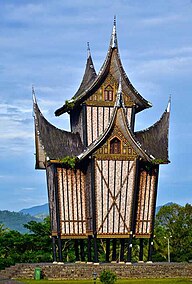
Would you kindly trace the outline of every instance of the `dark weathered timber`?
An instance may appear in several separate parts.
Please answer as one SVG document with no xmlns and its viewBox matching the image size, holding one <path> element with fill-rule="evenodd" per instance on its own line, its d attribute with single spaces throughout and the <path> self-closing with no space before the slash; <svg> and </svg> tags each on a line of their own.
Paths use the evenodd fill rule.
<svg viewBox="0 0 192 284">
<path fill-rule="evenodd" d="M 91 247 L 92 247 L 91 244 L 92 236 L 88 236 L 87 241 L 87 248 L 88 258 L 88 262 L 92 262 L 92 255 L 91 250 L 92 252 Z"/>
<path fill-rule="evenodd" d="M 120 262 L 124 262 L 124 255 L 125 243 L 125 239 L 120 239 Z"/>
<path fill-rule="evenodd" d="M 143 238 L 140 238 L 140 243 L 139 256 L 139 261 L 143 261 Z"/>
<path fill-rule="evenodd" d="M 110 250 L 110 239 L 106 239 L 106 262 L 109 262 Z"/>
<path fill-rule="evenodd" d="M 77 239 L 75 239 L 74 242 L 74 247 L 75 253 L 76 261 L 79 261 L 80 260 L 79 253 L 79 243 Z"/>
<path fill-rule="evenodd" d="M 81 261 L 84 262 L 85 261 L 85 257 L 84 244 L 84 240 L 81 239 L 80 242 L 80 253 Z"/>
<path fill-rule="evenodd" d="M 53 256 L 53 262 L 56 262 L 57 260 L 56 247 L 56 240 L 54 239 L 56 239 L 54 235 L 52 238 L 52 242 Z"/>
<path fill-rule="evenodd" d="M 112 261 L 116 261 L 116 249 L 117 241 L 114 237 L 112 240 Z"/>
<path fill-rule="evenodd" d="M 83 104 L 82 109 L 82 113 L 83 111 L 82 116 L 82 127 L 84 131 L 83 132 L 83 143 L 85 146 L 86 147 L 88 146 L 87 133 L 87 126 L 88 128 L 87 123 L 87 109 L 85 104 Z"/>
</svg>

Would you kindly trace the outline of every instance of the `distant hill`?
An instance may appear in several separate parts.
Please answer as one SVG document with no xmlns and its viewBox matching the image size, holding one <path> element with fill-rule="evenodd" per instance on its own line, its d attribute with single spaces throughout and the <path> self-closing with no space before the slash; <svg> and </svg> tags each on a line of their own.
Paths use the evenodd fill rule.
<svg viewBox="0 0 192 284">
<path fill-rule="evenodd" d="M 23 225 L 31 221 L 35 221 L 40 222 L 43 220 L 39 218 L 37 218 L 28 214 L 24 214 L 20 212 L 11 212 L 7 210 L 3 210 L 5 211 L 0 211 L 0 224 L 4 224 L 4 228 L 9 228 L 9 229 L 18 231 L 21 233 L 25 233 L 29 232 L 25 227 L 24 229 Z"/>
<path fill-rule="evenodd" d="M 160 208 L 164 206 L 168 206 L 173 204 L 173 202 L 169 202 L 163 205 L 159 206 L 156 207 L 156 212 L 155 213 L 157 214 L 159 212 Z"/>
<path fill-rule="evenodd" d="M 42 205 L 31 207 L 32 208 L 23 209 L 20 211 L 18 212 L 25 214 L 30 214 L 30 215 L 35 217 L 38 218 L 42 218 L 42 219 L 48 216 L 49 214 L 49 208 L 48 203 Z"/>
</svg>

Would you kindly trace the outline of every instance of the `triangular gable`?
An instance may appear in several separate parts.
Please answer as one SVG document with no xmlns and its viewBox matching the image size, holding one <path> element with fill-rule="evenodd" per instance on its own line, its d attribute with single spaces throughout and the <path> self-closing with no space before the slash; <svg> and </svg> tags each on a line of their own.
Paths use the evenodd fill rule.
<svg viewBox="0 0 192 284">
<path fill-rule="evenodd" d="M 147 154 L 145 152 L 140 146 L 139 142 L 137 142 L 130 128 L 129 128 L 123 105 L 124 105 L 122 101 L 122 93 L 119 93 L 117 99 L 116 104 L 115 104 L 112 116 L 107 128 L 105 130 L 103 134 L 98 137 L 93 143 L 89 145 L 85 151 L 78 156 L 79 159 L 82 160 L 91 154 L 98 155 L 99 155 L 99 151 L 100 151 L 106 147 L 105 145 L 115 137 L 119 138 L 121 142 L 122 143 L 126 141 L 127 141 L 122 148 L 122 151 L 126 151 L 126 153 L 121 152 L 121 157 L 125 157 L 122 159 L 127 159 L 132 158 L 138 156 L 142 157 L 145 160 L 149 161 L 151 160 Z M 114 132 L 119 133 L 115 136 Z M 105 156 L 105 154 L 109 154 L 109 152 L 107 153 L 103 153 Z M 117 159 L 117 155 L 113 157 Z M 108 145 L 108 152 L 109 150 L 109 143 Z M 119 157 L 120 159 L 120 154 Z"/>
</svg>

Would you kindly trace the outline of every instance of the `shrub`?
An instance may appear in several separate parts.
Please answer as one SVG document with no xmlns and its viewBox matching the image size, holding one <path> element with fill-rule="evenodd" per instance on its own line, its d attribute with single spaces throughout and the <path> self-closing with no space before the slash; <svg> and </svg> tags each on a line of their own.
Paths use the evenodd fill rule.
<svg viewBox="0 0 192 284">
<path fill-rule="evenodd" d="M 103 270 L 100 275 L 100 279 L 101 283 L 108 284 L 114 284 L 116 282 L 117 278 L 116 273 L 113 272 L 109 270 Z"/>
</svg>

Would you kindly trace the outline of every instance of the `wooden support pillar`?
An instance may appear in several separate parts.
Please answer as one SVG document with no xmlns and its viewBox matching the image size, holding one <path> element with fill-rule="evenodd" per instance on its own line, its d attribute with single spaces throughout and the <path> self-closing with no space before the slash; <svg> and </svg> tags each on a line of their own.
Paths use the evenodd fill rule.
<svg viewBox="0 0 192 284">
<path fill-rule="evenodd" d="M 128 242 L 128 247 L 127 258 L 127 262 L 130 263 L 131 263 L 132 253 L 132 235 L 131 235 Z"/>
<path fill-rule="evenodd" d="M 84 262 L 85 260 L 84 246 L 84 240 L 81 239 L 80 242 L 80 251 L 81 261 Z"/>
<path fill-rule="evenodd" d="M 125 239 L 120 239 L 120 262 L 124 262 L 124 251 L 125 243 Z"/>
<path fill-rule="evenodd" d="M 117 241 L 114 237 L 112 244 L 112 262 L 116 261 L 116 245 Z"/>
<path fill-rule="evenodd" d="M 79 255 L 79 244 L 77 239 L 75 239 L 74 242 L 74 246 L 75 252 L 76 262 L 78 262 L 80 260 Z"/>
<path fill-rule="evenodd" d="M 143 262 L 143 240 L 141 237 L 140 241 L 140 245 L 139 256 L 139 261 L 142 262 Z"/>
<path fill-rule="evenodd" d="M 87 244 L 88 258 L 88 262 L 92 262 L 91 251 L 91 238 L 93 237 L 89 236 L 88 235 Z"/>
<path fill-rule="evenodd" d="M 97 263 L 98 263 L 98 251 L 97 240 L 97 236 L 95 233 L 94 238 L 94 262 Z"/>
<path fill-rule="evenodd" d="M 56 249 L 56 245 L 55 236 L 53 236 L 52 239 L 52 244 L 53 258 L 53 262 L 57 262 L 57 258 Z"/>
<path fill-rule="evenodd" d="M 110 239 L 106 239 L 106 262 L 109 262 L 110 248 Z"/>
<path fill-rule="evenodd" d="M 59 258 L 59 262 L 63 262 L 62 251 L 62 241 L 60 235 L 58 237 L 58 250 Z"/>
<path fill-rule="evenodd" d="M 152 258 L 153 246 L 153 239 L 152 235 L 149 239 L 148 254 L 148 262 L 152 262 Z"/>
</svg>

